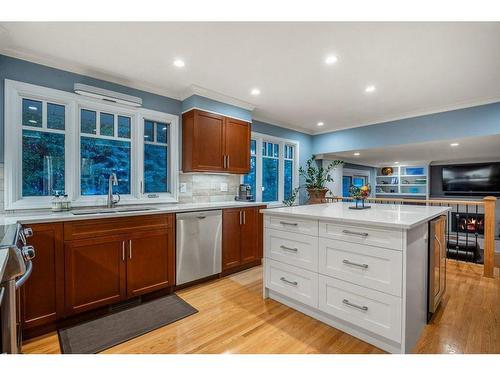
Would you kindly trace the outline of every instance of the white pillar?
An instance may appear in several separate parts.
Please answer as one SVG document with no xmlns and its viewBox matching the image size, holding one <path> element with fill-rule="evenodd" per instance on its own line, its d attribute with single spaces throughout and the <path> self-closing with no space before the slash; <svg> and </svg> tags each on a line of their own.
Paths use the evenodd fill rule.
<svg viewBox="0 0 500 375">
<path fill-rule="evenodd" d="M 327 182 L 326 186 L 330 191 L 331 192 L 327 195 L 333 194 L 335 196 L 342 196 L 342 184 L 343 170 L 343 166 L 342 164 L 337 166 L 334 170 L 330 172 L 331 177 L 333 178 L 333 182 Z M 322 160 L 322 165 L 325 170 L 328 166 L 332 161 L 333 160 Z"/>
</svg>

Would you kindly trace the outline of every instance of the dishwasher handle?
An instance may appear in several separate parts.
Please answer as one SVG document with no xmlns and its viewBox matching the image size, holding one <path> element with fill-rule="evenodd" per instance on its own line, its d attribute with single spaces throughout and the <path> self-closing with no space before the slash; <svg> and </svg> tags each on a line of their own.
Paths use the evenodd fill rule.
<svg viewBox="0 0 500 375">
<path fill-rule="evenodd" d="M 179 213 L 176 214 L 176 220 L 202 220 L 211 217 L 218 216 L 222 216 L 222 210 L 212 210 L 208 211 L 198 211 Z"/>
</svg>

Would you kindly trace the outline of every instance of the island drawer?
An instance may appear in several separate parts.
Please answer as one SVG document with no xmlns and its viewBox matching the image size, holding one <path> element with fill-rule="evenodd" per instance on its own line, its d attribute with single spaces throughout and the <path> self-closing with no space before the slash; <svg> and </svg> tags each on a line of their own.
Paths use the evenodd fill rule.
<svg viewBox="0 0 500 375">
<path fill-rule="evenodd" d="M 317 272 L 318 270 L 318 237 L 266 228 L 265 231 L 265 256 L 272 259 Z"/>
<path fill-rule="evenodd" d="M 333 277 L 359 285 L 374 289 L 397 296 L 401 296 L 402 288 L 402 251 L 392 250 L 336 240 L 320 238 L 319 243 L 319 273 Z"/>
<path fill-rule="evenodd" d="M 403 244 L 403 234 L 402 230 L 395 229 L 393 230 L 371 226 L 360 226 L 341 224 L 336 222 L 320 221 L 319 224 L 319 236 L 321 237 L 368 245 L 382 247 L 397 250 L 402 250 Z"/>
<path fill-rule="evenodd" d="M 267 258 L 265 261 L 265 269 L 266 277 L 265 286 L 270 289 L 304 304 L 317 308 L 318 306 L 318 274 L 313 272 L 272 260 Z"/>
<path fill-rule="evenodd" d="M 283 230 L 291 232 L 305 234 L 314 236 L 318 235 L 318 220 L 312 220 L 293 218 L 265 215 L 265 221 L 264 225 L 268 228 L 273 229 Z"/>
<path fill-rule="evenodd" d="M 401 299 L 397 297 L 362 287 L 322 275 L 319 275 L 319 309 L 324 312 L 346 321 L 357 326 L 396 342 L 401 342 Z"/>
</svg>

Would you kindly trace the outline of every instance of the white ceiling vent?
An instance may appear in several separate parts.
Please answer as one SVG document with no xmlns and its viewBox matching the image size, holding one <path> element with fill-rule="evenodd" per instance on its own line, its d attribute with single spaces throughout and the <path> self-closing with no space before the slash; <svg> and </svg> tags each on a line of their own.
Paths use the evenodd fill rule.
<svg viewBox="0 0 500 375">
<path fill-rule="evenodd" d="M 138 107 L 142 107 L 142 98 L 120 93 L 104 89 L 83 84 L 79 83 L 74 83 L 74 89 L 75 93 L 86 96 L 91 97 L 110 102 L 131 106 Z"/>
</svg>

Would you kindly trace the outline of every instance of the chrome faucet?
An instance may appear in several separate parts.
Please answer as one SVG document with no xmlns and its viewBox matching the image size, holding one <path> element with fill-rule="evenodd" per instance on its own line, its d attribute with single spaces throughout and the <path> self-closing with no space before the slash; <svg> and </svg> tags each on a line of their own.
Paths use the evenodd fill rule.
<svg viewBox="0 0 500 375">
<path fill-rule="evenodd" d="M 113 190 L 113 186 L 117 186 L 118 185 L 118 181 L 117 177 L 115 173 L 111 173 L 108 179 L 108 190 L 107 203 L 106 207 L 109 208 L 113 208 L 120 200 L 120 196 L 117 192 L 117 199 L 114 198 Z"/>
</svg>

